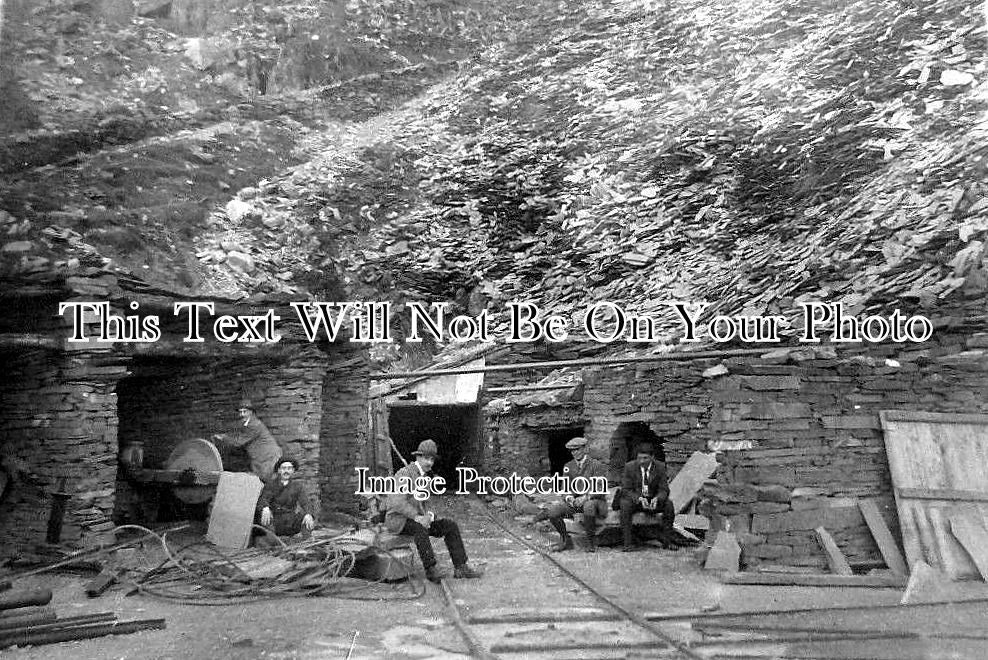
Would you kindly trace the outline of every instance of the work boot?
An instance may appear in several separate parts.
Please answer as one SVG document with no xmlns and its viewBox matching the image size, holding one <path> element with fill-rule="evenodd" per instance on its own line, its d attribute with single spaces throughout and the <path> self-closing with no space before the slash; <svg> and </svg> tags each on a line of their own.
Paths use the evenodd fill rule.
<svg viewBox="0 0 988 660">
<path fill-rule="evenodd" d="M 482 573 L 472 568 L 468 564 L 454 567 L 454 573 L 453 577 L 456 579 L 476 579 L 481 577 Z"/>
<path fill-rule="evenodd" d="M 550 548 L 550 552 L 561 552 L 575 548 L 572 539 L 569 535 L 563 535 L 560 540 Z"/>
<path fill-rule="evenodd" d="M 439 583 L 446 575 L 439 569 L 437 565 L 432 565 L 434 566 L 427 567 L 425 573 L 428 580 L 435 583 Z"/>
<path fill-rule="evenodd" d="M 587 535 L 584 546 L 584 551 L 588 553 L 596 553 L 597 549 L 596 537 L 592 535 Z"/>
</svg>

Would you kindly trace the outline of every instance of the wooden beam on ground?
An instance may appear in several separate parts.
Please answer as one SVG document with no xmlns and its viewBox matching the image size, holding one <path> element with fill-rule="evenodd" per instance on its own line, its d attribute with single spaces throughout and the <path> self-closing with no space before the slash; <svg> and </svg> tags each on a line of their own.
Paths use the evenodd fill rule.
<svg viewBox="0 0 988 660">
<path fill-rule="evenodd" d="M 909 571 L 904 558 L 874 500 L 859 500 L 858 505 L 863 516 L 888 568 L 895 574 L 901 576 L 908 576 Z"/>
<path fill-rule="evenodd" d="M 818 574 L 814 575 L 803 574 L 741 573 L 724 575 L 721 579 L 723 584 L 744 585 L 788 586 L 841 587 L 884 588 L 905 588 L 907 580 L 899 576 L 870 576 Z"/>
<path fill-rule="evenodd" d="M 822 525 L 814 530 L 821 545 L 826 555 L 827 561 L 831 571 L 835 574 L 849 576 L 854 574 L 845 557 L 830 534 Z"/>
<path fill-rule="evenodd" d="M 899 497 L 911 499 L 925 499 L 969 502 L 973 501 L 988 502 L 988 492 L 970 490 L 952 489 L 899 488 L 895 490 Z"/>
</svg>

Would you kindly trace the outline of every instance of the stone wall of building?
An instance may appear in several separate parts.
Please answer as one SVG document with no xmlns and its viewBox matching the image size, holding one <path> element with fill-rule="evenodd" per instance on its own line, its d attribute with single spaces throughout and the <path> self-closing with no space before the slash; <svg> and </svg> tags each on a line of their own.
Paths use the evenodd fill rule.
<svg viewBox="0 0 988 660">
<path fill-rule="evenodd" d="M 880 410 L 899 409 L 935 412 L 988 413 L 988 335 L 945 335 L 920 348 L 888 345 L 842 350 L 839 355 L 806 348 L 756 357 L 639 364 L 586 370 L 583 414 L 589 421 L 585 433 L 597 451 L 609 451 L 621 422 L 644 421 L 663 439 L 671 476 L 675 474 L 693 451 L 716 451 L 721 464 L 716 475 L 717 486 L 705 490 L 715 526 L 729 526 L 739 534 L 748 561 L 823 567 L 825 560 L 812 529 L 824 525 L 851 561 L 879 558 L 877 550 L 853 498 L 878 498 L 894 531 L 898 527 L 891 495 L 891 481 L 879 419 Z"/>
<path fill-rule="evenodd" d="M 319 438 L 322 449 L 320 460 L 319 486 L 322 502 L 322 511 L 340 510 L 355 513 L 358 508 L 356 466 L 371 466 L 372 458 L 367 436 L 369 406 L 368 408 L 369 368 L 366 352 L 343 353 L 347 358 L 332 364 L 326 374 L 323 384 L 323 400 L 322 421 Z"/>
<path fill-rule="evenodd" d="M 539 476 L 549 474 L 548 452 L 549 448 L 547 436 L 540 430 L 572 426 L 582 426 L 584 422 L 582 408 L 578 403 L 564 406 L 523 408 L 507 414 L 487 414 L 485 436 L 485 471 L 490 474 L 507 474 L 513 472 L 523 475 Z"/>
<path fill-rule="evenodd" d="M 24 555 L 45 541 L 53 492 L 69 493 L 61 533 L 61 542 L 71 548 L 102 541 L 113 527 L 114 487 L 117 475 L 117 425 L 115 384 L 126 372 L 124 367 L 105 363 L 106 352 L 100 351 L 64 351 L 25 348 L 2 353 L 4 376 L 0 384 L 0 464 L 10 478 L 0 503 L 0 555 Z"/>
<path fill-rule="evenodd" d="M 130 364 L 131 376 L 121 381 L 118 388 L 121 446 L 132 440 L 142 441 L 146 468 L 163 468 L 173 448 L 183 441 L 196 438 L 210 439 L 213 433 L 234 433 L 241 423 L 237 411 L 240 400 L 246 396 L 254 405 L 257 416 L 267 427 L 278 442 L 300 462 L 297 477 L 304 485 L 310 497 L 317 498 L 320 448 L 319 432 L 322 412 L 322 382 L 326 367 L 325 358 L 312 349 L 277 358 L 239 358 L 234 357 L 182 359 L 170 358 L 137 358 Z M 223 459 L 224 470 L 247 470 L 249 466 L 245 450 L 216 443 Z M 121 496 L 117 514 L 123 519 L 126 506 Z M 131 489 L 125 480 L 118 484 L 122 494 Z"/>
</svg>

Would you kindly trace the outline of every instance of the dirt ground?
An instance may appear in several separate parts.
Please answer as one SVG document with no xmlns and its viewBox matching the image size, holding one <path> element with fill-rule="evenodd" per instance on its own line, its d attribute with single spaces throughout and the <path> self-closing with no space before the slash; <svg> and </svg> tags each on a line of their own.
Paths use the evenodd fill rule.
<svg viewBox="0 0 988 660">
<path fill-rule="evenodd" d="M 252 658 L 306 659 L 339 658 L 374 658 L 393 659 L 466 657 L 466 646 L 446 616 L 441 588 L 429 583 L 423 596 L 410 600 L 408 585 L 374 587 L 363 594 L 368 600 L 329 598 L 294 598 L 226 606 L 191 606 L 141 595 L 126 597 L 122 588 L 115 588 L 99 598 L 87 599 L 82 588 L 87 576 L 38 576 L 17 585 L 53 588 L 53 604 L 60 617 L 113 610 L 121 620 L 164 617 L 168 629 L 30 648 L 9 649 L 3 655 L 13 660 L 82 660 L 111 659 L 209 660 Z M 650 547 L 645 551 L 628 554 L 606 547 L 592 555 L 577 550 L 559 555 L 563 564 L 624 607 L 639 613 L 689 613 L 703 610 L 724 612 L 813 607 L 846 604 L 896 604 L 901 594 L 896 589 L 848 589 L 727 586 L 699 568 L 694 549 L 673 551 Z M 460 521 L 472 563 L 486 571 L 481 580 L 449 580 L 454 596 L 465 615 L 508 608 L 544 610 L 566 607 L 601 607 L 601 603 L 544 559 L 497 528 L 478 502 L 464 498 L 447 498 L 437 510 Z M 536 543 L 547 545 L 555 536 L 541 528 L 524 526 L 504 515 L 514 529 Z M 662 624 L 665 634 L 685 640 L 689 634 L 688 624 Z M 441 541 L 435 540 L 441 563 L 450 564 Z"/>
</svg>

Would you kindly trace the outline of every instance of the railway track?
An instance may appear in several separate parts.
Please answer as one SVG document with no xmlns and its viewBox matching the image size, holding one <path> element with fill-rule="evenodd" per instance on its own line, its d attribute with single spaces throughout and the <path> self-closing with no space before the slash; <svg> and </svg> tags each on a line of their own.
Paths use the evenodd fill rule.
<svg viewBox="0 0 988 660">
<path fill-rule="evenodd" d="M 531 595 L 526 600 L 527 607 L 490 608 L 490 591 L 477 590 L 475 598 L 468 597 L 469 587 L 458 588 L 459 599 L 444 582 L 443 592 L 450 615 L 468 644 L 471 654 L 481 660 L 531 658 L 550 660 L 628 659 L 713 660 L 745 659 L 808 660 L 980 660 L 988 657 L 988 635 L 982 626 L 988 613 L 988 597 L 956 602 L 866 604 L 801 608 L 682 613 L 638 612 L 607 594 L 574 569 L 544 549 L 480 502 L 490 522 L 497 527 L 498 535 L 531 555 L 538 564 L 530 567 Z M 564 608 L 554 601 L 531 606 L 537 580 L 552 582 L 553 576 L 565 578 L 569 586 Z M 606 551 L 597 554 L 609 562 L 614 555 Z"/>
<path fill-rule="evenodd" d="M 584 660 L 590 658 L 657 658 L 673 660 L 704 660 L 708 656 L 699 655 L 653 622 L 606 595 L 539 545 L 528 540 L 495 514 L 483 501 L 477 498 L 489 520 L 514 543 L 544 561 L 576 587 L 572 592 L 580 591 L 585 598 L 570 597 L 577 602 L 590 600 L 592 607 L 532 608 L 467 615 L 461 608 L 447 583 L 443 582 L 443 592 L 451 618 L 466 641 L 472 655 L 485 660 L 496 658 L 544 658 L 554 660 Z"/>
</svg>

